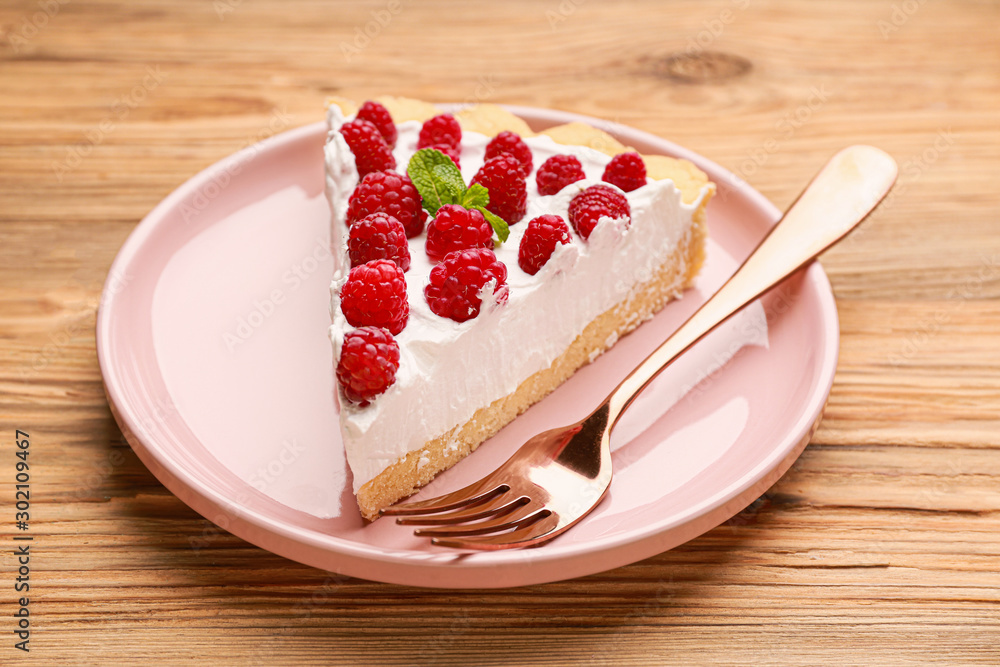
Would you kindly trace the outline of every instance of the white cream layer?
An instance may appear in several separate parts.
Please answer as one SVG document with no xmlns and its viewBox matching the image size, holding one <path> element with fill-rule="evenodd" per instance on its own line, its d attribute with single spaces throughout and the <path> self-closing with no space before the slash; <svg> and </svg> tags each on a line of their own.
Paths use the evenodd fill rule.
<svg viewBox="0 0 1000 667">
<path fill-rule="evenodd" d="M 598 183 L 610 157 L 586 147 L 560 145 L 545 136 L 524 138 L 534 154 L 533 169 L 555 154 L 573 154 L 580 159 L 587 177 L 552 196 L 539 196 L 533 172 L 528 179 L 528 212 L 521 222 L 511 226 L 510 238 L 494 251 L 508 269 L 509 299 L 497 307 L 487 298 L 479 316 L 461 324 L 431 313 L 423 294 L 433 264 L 424 252 L 425 234 L 410 240 L 411 266 L 406 275 L 410 312 L 408 324 L 397 337 L 402 357 L 395 384 L 363 409 L 341 398 L 340 418 L 347 458 L 354 475 L 354 492 L 399 459 L 468 420 L 479 409 L 515 391 L 526 378 L 552 364 L 593 319 L 628 298 L 634 287 L 650 280 L 685 235 L 691 234 L 692 216 L 707 193 L 706 187 L 697 202 L 685 205 L 671 180 L 653 181 L 627 195 L 632 211 L 632 222 L 603 218 L 586 241 L 575 236 L 570 244 L 561 246 L 536 276 L 527 275 L 517 264 L 518 245 L 530 219 L 543 214 L 557 214 L 566 219 L 570 198 L 588 186 Z M 344 335 L 352 329 L 340 310 L 339 292 L 350 270 L 346 247 L 346 204 L 358 181 L 352 154 L 337 129 L 345 121 L 338 108 L 332 105 L 328 117 L 331 129 L 326 147 L 327 191 L 333 214 L 331 246 L 334 253 L 330 335 L 337 360 Z M 488 137 L 465 131 L 462 142 L 461 172 L 468 183 L 482 165 Z M 420 123 L 412 121 L 398 125 L 399 137 L 393 154 L 402 173 L 415 150 Z"/>
</svg>

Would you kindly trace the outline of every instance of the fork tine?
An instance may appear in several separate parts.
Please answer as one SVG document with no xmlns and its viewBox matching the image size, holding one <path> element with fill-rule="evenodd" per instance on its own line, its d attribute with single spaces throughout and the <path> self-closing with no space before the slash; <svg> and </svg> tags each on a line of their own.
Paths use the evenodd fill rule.
<svg viewBox="0 0 1000 667">
<path fill-rule="evenodd" d="M 523 496 L 510 500 L 507 493 L 497 496 L 490 500 L 485 502 L 463 507 L 453 511 L 437 513 L 429 515 L 413 515 L 397 518 L 396 522 L 400 525 L 445 525 L 482 519 L 499 516 L 505 516 L 526 505 L 530 502 L 529 497 Z"/>
<path fill-rule="evenodd" d="M 398 516 L 435 513 L 448 511 L 464 507 L 481 504 L 507 492 L 511 488 L 506 484 L 497 484 L 488 477 L 453 492 L 422 501 L 396 504 L 380 510 L 380 516 Z"/>
<path fill-rule="evenodd" d="M 521 527 L 535 522 L 549 515 L 549 510 L 544 510 L 539 511 L 537 507 L 531 507 L 526 504 L 504 515 L 490 517 L 485 520 L 454 525 L 442 525 L 414 530 L 414 534 L 421 537 L 456 537 L 497 533 Z"/>
<path fill-rule="evenodd" d="M 484 551 L 499 550 L 535 546 L 551 539 L 563 531 L 556 530 L 559 524 L 558 516 L 549 510 L 541 510 L 528 518 L 537 517 L 532 521 L 514 530 L 496 535 L 488 535 L 447 538 L 436 537 L 431 540 L 432 544 L 448 547 Z M 542 516 L 545 511 L 550 513 Z"/>
</svg>

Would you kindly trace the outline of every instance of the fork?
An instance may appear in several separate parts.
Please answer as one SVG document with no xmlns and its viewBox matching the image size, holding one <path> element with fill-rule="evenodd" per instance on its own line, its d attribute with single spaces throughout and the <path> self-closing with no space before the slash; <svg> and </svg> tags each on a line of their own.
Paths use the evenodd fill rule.
<svg viewBox="0 0 1000 667">
<path fill-rule="evenodd" d="M 871 146 L 855 145 L 838 152 L 822 169 L 729 280 L 682 325 L 622 381 L 588 417 L 568 426 L 545 431 L 529 439 L 497 470 L 469 486 L 432 499 L 397 504 L 383 510 L 380 514 L 397 516 L 398 524 L 432 526 L 414 531 L 416 535 L 430 537 L 435 545 L 474 550 L 494 550 L 537 546 L 560 535 L 585 517 L 605 496 L 612 480 L 611 431 L 633 399 L 670 363 L 726 319 L 813 260 L 862 222 L 886 195 L 897 177 L 897 165 L 889 155 Z"/>
</svg>

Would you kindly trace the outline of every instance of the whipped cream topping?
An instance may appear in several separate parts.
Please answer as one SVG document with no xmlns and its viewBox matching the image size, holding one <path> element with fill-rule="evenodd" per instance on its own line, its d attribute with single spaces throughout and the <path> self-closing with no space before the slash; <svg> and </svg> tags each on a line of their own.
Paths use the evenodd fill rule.
<svg viewBox="0 0 1000 667">
<path fill-rule="evenodd" d="M 510 238 L 494 251 L 508 269 L 509 298 L 503 305 L 493 303 L 491 286 L 484 287 L 484 302 L 479 316 L 460 324 L 432 313 L 422 293 L 434 264 L 425 254 L 425 234 L 409 240 L 411 266 L 406 275 L 410 314 L 406 327 L 396 338 L 400 348 L 400 364 L 395 383 L 363 409 L 340 397 L 340 418 L 348 461 L 354 474 L 354 492 L 399 459 L 468 420 L 480 408 L 515 391 L 526 378 L 552 364 L 594 318 L 627 299 L 635 287 L 651 279 L 691 229 L 693 215 L 708 192 L 707 186 L 697 201 L 686 205 L 672 180 L 651 181 L 627 195 L 631 209 L 631 220 L 602 218 L 586 241 L 574 235 L 571 244 L 561 245 L 536 275 L 527 275 L 517 264 L 518 247 L 529 220 L 542 214 L 556 214 L 568 221 L 568 205 L 574 195 L 599 182 L 610 157 L 587 147 L 560 145 L 547 136 L 523 137 L 533 153 L 533 171 L 527 180 L 528 210 L 523 220 L 511 226 Z M 348 200 L 359 180 L 353 156 L 338 130 L 346 120 L 334 104 L 327 113 L 330 131 L 325 149 L 327 193 L 333 215 L 331 246 L 334 257 L 330 335 L 337 360 L 345 334 L 353 329 L 341 312 L 339 294 L 350 268 L 345 220 Z M 534 172 L 547 158 L 557 154 L 571 154 L 579 158 L 587 178 L 547 197 L 538 194 Z M 465 131 L 462 138 L 461 171 L 467 184 L 482 165 L 489 137 Z M 399 136 L 394 151 L 398 171 L 403 172 L 415 150 L 421 123 L 410 121 L 398 125 Z"/>
</svg>

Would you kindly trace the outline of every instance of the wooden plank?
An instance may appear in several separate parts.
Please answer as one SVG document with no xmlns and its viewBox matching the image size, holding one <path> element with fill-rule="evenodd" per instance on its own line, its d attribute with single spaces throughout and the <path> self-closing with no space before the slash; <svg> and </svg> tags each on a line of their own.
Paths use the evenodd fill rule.
<svg viewBox="0 0 1000 667">
<path fill-rule="evenodd" d="M 0 13 L 0 429 L 29 429 L 37 458 L 32 655 L 43 663 L 210 659 L 224 664 L 598 664 L 917 663 L 996 664 L 1000 659 L 1000 300 L 1000 196 L 995 185 L 1000 147 L 1000 51 L 995 36 L 998 2 L 745 1 L 600 3 L 516 1 L 501 3 L 383 2 L 8 2 Z M 262 137 L 322 119 L 322 98 L 333 93 L 359 99 L 386 92 L 438 101 L 489 101 L 564 109 L 620 122 L 672 139 L 732 169 L 783 208 L 825 158 L 846 143 L 873 142 L 896 156 L 903 170 L 894 195 L 854 237 L 822 258 L 838 300 L 842 335 L 840 363 L 824 421 L 803 457 L 765 496 L 730 521 L 686 545 L 631 566 L 573 581 L 501 591 L 427 591 L 339 577 L 270 555 L 212 526 L 164 489 L 123 442 L 106 405 L 94 351 L 94 318 L 107 269 L 130 231 L 162 198 L 197 171 Z M 750 68 L 734 78 L 694 82 L 672 75 L 672 56 L 722 52 Z M 14 497 L 7 474 L 0 478 L 5 508 Z M 22 656 L 8 643 L 0 647 L 3 664 Z"/>
</svg>

